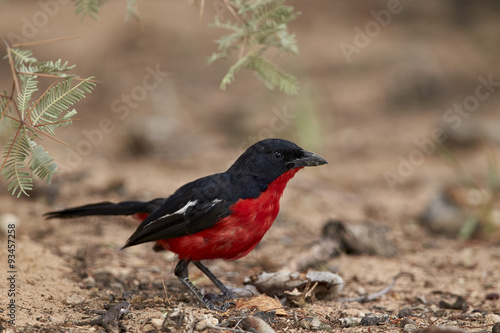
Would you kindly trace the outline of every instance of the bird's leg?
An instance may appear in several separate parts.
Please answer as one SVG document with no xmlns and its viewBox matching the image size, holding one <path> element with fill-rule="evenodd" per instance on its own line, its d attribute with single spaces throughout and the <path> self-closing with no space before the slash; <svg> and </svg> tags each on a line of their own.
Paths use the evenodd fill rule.
<svg viewBox="0 0 500 333">
<path fill-rule="evenodd" d="M 202 304 L 210 310 L 217 311 L 222 311 L 222 312 L 226 311 L 229 307 L 233 305 L 232 303 L 225 303 L 220 307 L 215 305 L 206 298 L 192 283 L 189 279 L 188 272 L 188 266 L 191 260 L 185 259 L 180 259 L 174 270 L 174 273 L 181 283 L 185 285 L 198 299 Z"/>
<path fill-rule="evenodd" d="M 199 261 L 195 261 L 194 264 L 220 289 L 223 294 L 224 299 L 234 299 L 235 297 L 232 291 L 223 284 L 203 263 Z"/>
</svg>

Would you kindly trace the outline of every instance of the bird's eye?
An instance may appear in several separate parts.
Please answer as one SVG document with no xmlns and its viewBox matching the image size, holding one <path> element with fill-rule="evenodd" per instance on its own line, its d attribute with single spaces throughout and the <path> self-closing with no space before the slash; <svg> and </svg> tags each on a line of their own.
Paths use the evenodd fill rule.
<svg viewBox="0 0 500 333">
<path fill-rule="evenodd" d="M 277 161 L 281 161 L 283 158 L 283 154 L 281 152 L 277 151 L 272 154 L 273 158 Z"/>
</svg>

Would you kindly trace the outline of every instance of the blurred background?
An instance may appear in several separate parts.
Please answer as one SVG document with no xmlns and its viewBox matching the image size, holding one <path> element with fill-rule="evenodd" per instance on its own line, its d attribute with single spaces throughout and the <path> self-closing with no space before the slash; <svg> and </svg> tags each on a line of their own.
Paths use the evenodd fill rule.
<svg viewBox="0 0 500 333">
<path fill-rule="evenodd" d="M 0 28 L 8 42 L 43 40 L 78 35 L 75 39 L 32 47 L 39 59 L 45 60 L 61 58 L 77 65 L 75 72 L 83 77 L 94 75 L 99 82 L 94 92 L 77 106 L 79 120 L 73 126 L 59 130 L 59 138 L 82 150 L 77 152 L 47 139 L 45 144 L 64 172 L 55 179 L 50 202 L 75 201 L 109 191 L 111 199 L 126 196 L 142 198 L 170 193 L 175 186 L 204 174 L 223 170 L 250 144 L 267 137 L 283 137 L 325 156 L 330 163 L 327 167 L 307 172 L 306 181 L 297 180 L 295 187 L 306 187 L 308 192 L 302 209 L 315 210 L 319 222 L 325 215 L 343 218 L 366 218 L 367 214 L 385 221 L 401 222 L 403 216 L 416 217 L 431 196 L 452 184 L 459 184 L 466 177 L 488 187 L 488 169 L 497 156 L 500 128 L 498 116 L 500 79 L 498 64 L 500 6 L 493 0 L 474 5 L 467 1 L 401 2 L 387 1 L 288 1 L 302 14 L 289 25 L 298 40 L 300 55 L 271 59 L 300 79 L 301 89 L 297 96 L 287 96 L 277 91 L 269 91 L 251 72 L 241 71 L 225 92 L 218 89 L 221 79 L 235 58 L 208 66 L 205 59 L 217 49 L 214 43 L 225 31 L 207 28 L 215 14 L 230 16 L 216 2 L 207 1 L 201 21 L 199 9 L 184 1 L 138 1 L 142 22 L 124 21 L 125 7 L 122 2 L 110 2 L 103 6 L 98 19 L 76 17 L 72 1 L 2 1 Z M 9 91 L 12 81 L 7 62 L 0 64 L 0 85 Z M 77 182 L 78 192 L 64 180 Z M 9 195 L 2 191 L 2 197 L 10 201 Z M 54 192 L 65 194 L 60 199 Z"/>
<path fill-rule="evenodd" d="M 325 157 L 330 164 L 301 171 L 286 188 L 279 218 L 256 250 L 245 259 L 234 263 L 217 262 L 215 272 L 232 272 L 232 283 L 238 285 L 251 271 L 276 270 L 318 237 L 329 218 L 350 224 L 370 221 L 389 229 L 389 238 L 403 257 L 373 264 L 375 259 L 341 259 L 338 263 L 346 282 L 367 287 L 366 280 L 387 281 L 396 272 L 405 268 L 418 276 L 415 283 L 406 285 L 411 295 L 417 292 L 432 298 L 432 290 L 440 287 L 461 294 L 458 276 L 469 276 L 470 268 L 478 267 L 476 277 L 463 280 L 481 296 L 484 289 L 498 286 L 498 270 L 490 266 L 499 256 L 462 251 L 462 243 L 446 244 L 440 236 L 470 239 L 477 236 L 498 245 L 500 217 L 498 170 L 500 131 L 499 2 L 457 0 L 423 1 L 364 0 L 356 1 L 286 1 L 302 14 L 288 26 L 298 40 L 299 55 L 270 59 L 299 79 L 302 88 L 296 97 L 267 89 L 252 72 L 240 71 L 225 92 L 218 89 L 222 78 L 236 57 L 207 65 L 205 59 L 217 50 L 214 41 L 226 32 L 206 27 L 216 14 L 230 18 L 218 1 L 206 0 L 202 19 L 199 9 L 185 1 L 137 1 L 142 22 L 124 21 L 126 10 L 124 1 L 111 1 L 102 7 L 99 20 L 75 15 L 75 4 L 69 0 L 0 1 L 0 32 L 8 42 L 37 41 L 78 35 L 79 38 L 31 47 L 39 60 L 66 60 L 78 67 L 73 71 L 82 77 L 95 76 L 98 83 L 93 93 L 75 106 L 79 113 L 75 125 L 58 130 L 58 137 L 81 151 L 76 151 L 47 139 L 44 145 L 63 169 L 50 187 L 37 180 L 30 198 L 15 199 L 6 191 L 3 179 L 0 194 L 0 214 L 13 213 L 20 223 L 25 280 L 43 284 L 32 292 L 65 298 L 67 290 L 52 292 L 62 288 L 55 269 L 45 265 L 49 261 L 65 274 L 68 266 L 81 277 L 72 281 L 72 287 L 98 269 L 114 270 L 110 276 L 128 275 L 135 284 L 134 270 L 139 267 L 158 280 L 163 279 L 148 245 L 118 252 L 137 224 L 123 219 L 89 219 L 64 223 L 55 220 L 43 221 L 41 216 L 45 211 L 97 201 L 146 200 L 169 195 L 182 184 L 205 175 L 223 171 L 252 143 L 268 137 L 285 138 Z M 10 91 L 13 80 L 6 60 L 0 61 L 0 88 Z M 471 250 L 482 253 L 484 242 Z M 442 277 L 443 267 L 448 267 L 449 277 Z M 9 136 L 3 131 L 0 136 L 3 141 Z M 91 263 L 83 268 L 84 257 Z"/>
</svg>

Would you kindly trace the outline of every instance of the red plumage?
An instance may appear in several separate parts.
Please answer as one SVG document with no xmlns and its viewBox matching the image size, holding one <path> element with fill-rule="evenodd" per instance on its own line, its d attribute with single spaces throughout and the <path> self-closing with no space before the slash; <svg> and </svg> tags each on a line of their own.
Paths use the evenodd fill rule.
<svg viewBox="0 0 500 333">
<path fill-rule="evenodd" d="M 213 259 L 235 260 L 245 256 L 254 249 L 274 222 L 279 212 L 279 201 L 288 182 L 301 168 L 296 168 L 282 174 L 268 186 L 267 190 L 262 192 L 258 198 L 240 199 L 231 208 L 232 214 L 220 220 L 212 227 L 192 235 L 169 239 L 158 240 L 156 248 L 161 247 L 179 255 L 179 259 L 189 259 L 195 261 Z"/>
</svg>

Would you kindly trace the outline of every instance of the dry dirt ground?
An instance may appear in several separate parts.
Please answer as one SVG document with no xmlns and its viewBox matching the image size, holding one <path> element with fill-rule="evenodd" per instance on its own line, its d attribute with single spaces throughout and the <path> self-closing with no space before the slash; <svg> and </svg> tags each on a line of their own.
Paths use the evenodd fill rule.
<svg viewBox="0 0 500 333">
<path fill-rule="evenodd" d="M 278 271 L 316 244 L 324 224 L 332 218 L 351 224 L 368 221 L 388 228 L 388 238 L 399 251 L 395 257 L 341 254 L 322 263 L 316 269 L 336 271 L 345 281 L 340 299 L 381 291 L 400 272 L 410 273 L 414 278 L 401 277 L 389 292 L 367 303 L 310 299 L 299 306 L 285 301 L 286 316 L 276 316 L 270 325 L 277 332 L 310 332 L 314 328 L 327 332 L 403 332 L 398 312 L 406 307 L 415 329 L 438 326 L 452 327 L 445 332 L 491 332 L 500 312 L 500 236 L 495 230 L 464 239 L 431 233 L 417 221 L 430 200 L 450 185 L 459 187 L 465 177 L 485 188 L 495 180 L 488 176 L 488 161 L 500 157 L 498 144 L 500 95 L 497 83 L 479 88 L 485 80 L 500 81 L 498 66 L 500 20 L 498 6 L 486 1 L 479 7 L 460 1 L 421 2 L 400 1 L 401 11 L 395 14 L 346 60 L 340 43 L 354 44 L 358 29 L 377 26 L 374 14 L 387 9 L 390 1 L 325 1 L 291 1 L 302 14 L 290 27 L 299 41 L 300 55 L 278 60 L 303 83 L 300 95 L 292 98 L 265 89 L 252 74 L 241 72 L 226 92 L 217 87 L 230 61 L 208 66 L 203 61 L 215 48 L 212 42 L 221 32 L 205 28 L 215 13 L 216 4 L 208 4 L 201 24 L 198 10 L 186 2 L 138 1 L 145 28 L 123 22 L 124 4 L 112 1 L 103 8 L 100 21 L 75 19 L 73 3 L 59 3 L 47 22 L 33 20 L 49 1 L 0 1 L 0 30 L 5 37 L 10 31 L 22 36 L 26 24 L 39 22 L 26 39 L 37 40 L 80 34 L 80 39 L 35 48 L 41 59 L 61 57 L 77 64 L 80 76 L 95 75 L 100 82 L 95 92 L 78 107 L 82 119 L 74 126 L 60 131 L 60 138 L 76 146 L 90 147 L 83 156 L 51 141 L 46 144 L 64 171 L 50 187 L 38 182 L 30 198 L 15 199 L 3 190 L 0 195 L 0 215 L 13 214 L 16 218 L 15 297 L 9 297 L 6 227 L 0 233 L 0 325 L 11 332 L 98 332 L 103 327 L 76 324 L 99 316 L 92 312 L 120 302 L 123 292 L 134 291 L 136 295 L 120 323 L 126 332 L 156 332 L 167 315 L 179 308 L 185 321 L 193 324 L 212 315 L 220 322 L 244 315 L 240 308 L 222 314 L 205 311 L 172 275 L 177 258 L 168 253 L 153 253 L 150 244 L 119 250 L 138 224 L 129 218 L 90 218 L 71 220 L 43 220 L 43 212 L 92 202 L 134 199 L 143 200 L 166 196 L 186 182 L 224 169 L 250 144 L 269 135 L 289 139 L 327 158 L 329 165 L 301 171 L 290 183 L 281 202 L 281 214 L 261 243 L 249 256 L 235 262 L 212 261 L 206 264 L 229 286 L 241 287 L 245 278 L 257 273 Z M 143 84 L 143 78 L 155 69 L 168 74 L 158 77 L 158 86 L 125 108 L 121 98 Z M 385 321 L 373 326 L 341 327 L 341 318 L 359 318 L 371 314 L 389 315 Z M 446 150 L 438 150 L 432 139 L 436 129 L 448 127 Z M 204 291 L 215 291 L 209 280 L 192 267 L 191 278 Z M 473 103 L 478 89 L 487 96 L 464 112 L 452 111 L 455 104 Z M 1 89 L 12 86 L 6 62 L 0 66 Z M 459 295 L 466 301 L 459 309 L 445 309 L 443 301 L 453 304 Z M 15 299 L 15 326 L 8 324 L 10 299 Z M 492 222 L 498 221 L 497 202 L 490 203 Z M 105 132 L 99 125 L 106 118 L 114 128 Z M 391 186 L 387 179 L 388 172 L 400 178 Z M 452 155 L 462 167 L 449 162 Z"/>
</svg>

